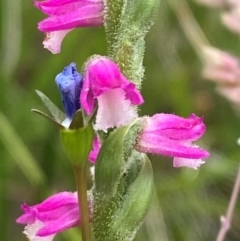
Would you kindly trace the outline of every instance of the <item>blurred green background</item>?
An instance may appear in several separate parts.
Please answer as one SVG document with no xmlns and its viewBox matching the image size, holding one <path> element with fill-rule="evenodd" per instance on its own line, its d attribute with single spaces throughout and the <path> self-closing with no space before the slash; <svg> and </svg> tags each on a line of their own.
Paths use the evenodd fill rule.
<svg viewBox="0 0 240 241">
<path fill-rule="evenodd" d="M 240 149 L 236 142 L 240 135 L 240 120 L 239 109 L 233 109 L 230 103 L 215 92 L 215 84 L 201 79 L 202 65 L 186 36 L 175 14 L 167 0 L 162 0 L 157 21 L 148 34 L 146 40 L 146 52 L 144 62 L 146 69 L 142 91 L 145 101 L 141 109 L 141 115 L 151 115 L 157 112 L 164 112 L 187 116 L 192 113 L 205 117 L 207 132 L 198 144 L 211 151 L 211 156 L 198 171 L 185 168 L 179 169 L 172 168 L 172 159 L 159 156 L 150 156 L 153 165 L 156 188 L 156 196 L 144 223 L 136 236 L 136 241 L 215 241 L 220 225 L 220 216 L 225 214 L 237 172 L 240 158 Z M 37 30 L 37 23 L 45 16 L 35 8 L 30 0 L 2 0 L 0 4 L 1 8 L 0 89 L 0 233 L 2 241 L 27 240 L 22 233 L 23 227 L 15 223 L 15 219 L 21 214 L 20 205 L 24 202 L 31 204 L 39 203 L 50 194 L 65 190 L 74 191 L 75 187 L 72 169 L 61 146 L 58 130 L 43 118 L 29 111 L 32 107 L 46 111 L 34 90 L 39 89 L 53 100 L 62 109 L 60 97 L 54 81 L 56 75 L 71 62 L 76 62 L 80 70 L 85 60 L 92 54 L 106 54 L 106 45 L 104 28 L 78 29 L 72 32 L 64 39 L 61 53 L 55 56 L 41 46 L 45 35 Z M 240 53 L 239 37 L 223 27 L 219 19 L 219 11 L 201 6 L 192 1 L 188 1 L 195 17 L 212 45 L 236 54 Z M 234 241 L 240 240 L 240 202 L 238 201 L 233 218 L 232 227 L 225 240 Z M 77 240 L 78 230 L 72 229 L 56 236 L 55 241 Z"/>
</svg>

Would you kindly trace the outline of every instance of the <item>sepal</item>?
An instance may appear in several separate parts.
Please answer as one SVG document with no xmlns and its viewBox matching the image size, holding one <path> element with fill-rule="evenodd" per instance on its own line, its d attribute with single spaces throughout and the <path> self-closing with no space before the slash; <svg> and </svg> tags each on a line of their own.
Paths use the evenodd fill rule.
<svg viewBox="0 0 240 241">
<path fill-rule="evenodd" d="M 76 129 L 80 128 L 84 126 L 83 115 L 81 110 L 77 110 L 74 114 L 72 120 L 67 118 L 64 112 L 61 111 L 47 96 L 40 91 L 36 90 L 37 95 L 39 96 L 43 103 L 49 111 L 50 112 L 52 116 L 50 116 L 47 114 L 39 110 L 35 109 L 31 109 L 31 111 L 36 113 L 42 116 L 47 119 L 54 124 L 60 129 Z M 91 121 L 92 116 L 91 115 L 88 119 L 88 120 L 85 118 L 87 122 Z"/>
<path fill-rule="evenodd" d="M 66 117 L 66 115 L 51 101 L 45 94 L 38 90 L 36 90 L 37 95 L 39 96 L 43 103 L 51 114 L 56 121 L 56 122 L 61 123 L 63 122 Z"/>
<path fill-rule="evenodd" d="M 61 129 L 60 132 L 61 139 L 64 147 L 69 157 L 72 164 L 75 165 L 81 165 L 83 161 L 84 162 L 88 160 L 88 156 L 91 150 L 94 134 L 93 128 L 91 123 L 87 123 L 89 124 L 85 126 L 77 129 Z M 70 126 L 74 123 L 74 118 L 73 121 Z"/>
</svg>

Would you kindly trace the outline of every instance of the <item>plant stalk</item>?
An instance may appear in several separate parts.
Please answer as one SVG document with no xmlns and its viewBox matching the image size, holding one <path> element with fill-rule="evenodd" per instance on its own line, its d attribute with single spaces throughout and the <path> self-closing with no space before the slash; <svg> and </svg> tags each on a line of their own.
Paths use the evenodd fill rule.
<svg viewBox="0 0 240 241">
<path fill-rule="evenodd" d="M 86 164 L 84 161 L 84 164 L 79 165 L 75 165 L 74 168 L 75 177 L 77 190 L 78 196 L 79 209 L 81 214 L 81 220 L 80 227 L 82 234 L 82 241 L 91 241 L 90 221 L 89 214 L 89 208 L 87 194 L 87 183 L 86 168 Z"/>
<path fill-rule="evenodd" d="M 237 176 L 232 193 L 228 207 L 227 212 L 225 218 L 223 215 L 221 218 L 221 227 L 218 234 L 216 241 L 223 241 L 227 233 L 231 226 L 231 222 L 233 213 L 240 189 L 240 165 L 239 167 Z"/>
</svg>

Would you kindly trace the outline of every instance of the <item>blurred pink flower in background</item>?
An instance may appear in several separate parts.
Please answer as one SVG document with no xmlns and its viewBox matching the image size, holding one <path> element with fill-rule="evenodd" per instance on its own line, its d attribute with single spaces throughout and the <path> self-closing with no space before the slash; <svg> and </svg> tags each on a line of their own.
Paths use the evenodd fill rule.
<svg viewBox="0 0 240 241">
<path fill-rule="evenodd" d="M 240 59 L 231 55 L 226 52 L 217 49 L 212 47 L 202 47 L 203 54 L 205 61 L 205 65 L 202 74 L 204 78 L 214 81 L 217 85 L 217 91 L 231 102 L 235 104 L 240 104 Z"/>
<path fill-rule="evenodd" d="M 240 62 L 238 58 L 233 56 L 226 52 L 220 50 L 216 48 L 207 46 L 202 47 L 202 51 L 205 63 L 204 68 L 202 72 L 203 77 L 207 79 L 212 80 L 218 83 L 229 84 L 234 84 L 238 82 L 240 78 L 240 67 L 239 62 Z"/>
</svg>

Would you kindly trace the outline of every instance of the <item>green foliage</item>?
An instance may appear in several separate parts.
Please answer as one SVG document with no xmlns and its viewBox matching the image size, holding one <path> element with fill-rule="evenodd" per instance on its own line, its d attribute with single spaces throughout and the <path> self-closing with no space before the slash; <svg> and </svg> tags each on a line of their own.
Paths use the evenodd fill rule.
<svg viewBox="0 0 240 241">
<path fill-rule="evenodd" d="M 157 156 L 150 156 L 153 167 L 157 195 L 146 219 L 134 241 L 210 241 L 215 240 L 220 224 L 219 219 L 225 212 L 233 186 L 239 162 L 240 150 L 235 140 L 240 136 L 239 125 L 239 109 L 233 109 L 228 102 L 217 94 L 214 89 L 214 84 L 203 80 L 200 76 L 201 64 L 184 34 L 178 20 L 166 1 L 162 1 L 159 14 L 146 39 L 146 52 L 144 61 L 145 73 L 145 78 L 142 89 L 145 102 L 141 109 L 141 115 L 151 115 L 157 112 L 166 112 L 186 116 L 192 112 L 205 117 L 207 131 L 201 142 L 211 152 L 211 156 L 198 171 L 183 169 L 173 169 L 171 159 Z M 33 6 L 31 1 L 9 0 L 0 2 L 1 22 L 0 79 L 1 83 L 0 94 L 0 109 L 3 117 L 0 121 L 0 220 L 1 240 L 6 241 L 12 240 L 25 241 L 25 236 L 20 234 L 24 228 L 13 221 L 21 214 L 20 206 L 23 202 L 34 204 L 46 198 L 49 194 L 65 190 L 74 191 L 75 186 L 72 169 L 62 148 L 57 128 L 47 121 L 30 112 L 32 108 L 42 109 L 42 105 L 36 96 L 35 89 L 39 89 L 47 95 L 61 110 L 61 99 L 54 81 L 56 75 L 69 63 L 76 62 L 79 67 L 85 62 L 88 57 L 94 54 L 106 55 L 107 49 L 104 28 L 88 29 L 78 29 L 71 32 L 63 42 L 62 51 L 59 55 L 53 55 L 42 47 L 42 41 L 45 35 L 37 30 L 37 22 L 45 17 Z M 189 0 L 190 7 L 210 42 L 215 46 L 239 55 L 240 51 L 239 37 L 231 33 L 220 24 L 218 11 L 200 6 Z M 235 241 L 240 240 L 239 224 L 240 207 L 238 202 L 234 216 L 231 230 L 225 241 Z M 56 241 L 76 240 L 76 235 L 67 235 L 69 231 L 56 237 Z M 28 168 L 28 163 L 32 163 L 38 169 L 37 173 Z M 10 133 L 6 126 L 12 128 Z M 159 239 L 165 235 L 166 239 Z"/>
<path fill-rule="evenodd" d="M 118 0 L 116 1 L 108 1 L 108 6 L 106 10 L 107 15 L 105 20 L 105 24 L 107 36 L 108 48 L 108 52 L 109 56 L 113 58 L 118 64 L 125 75 L 140 88 L 144 76 L 143 59 L 145 47 L 145 36 L 153 22 L 157 14 L 160 0 L 147 0 L 149 1 L 141 0 Z"/>
<path fill-rule="evenodd" d="M 109 241 L 113 240 L 120 241 L 131 241 L 135 236 L 136 232 L 143 220 L 149 207 L 153 188 L 153 176 L 152 167 L 150 162 L 146 155 L 139 153 L 134 150 L 134 145 L 131 144 L 131 140 L 135 140 L 140 128 L 138 128 L 139 124 L 133 123 L 132 125 L 116 129 L 108 136 L 103 145 L 98 156 L 95 169 L 95 183 L 93 191 L 94 195 L 94 215 L 93 224 L 94 236 L 96 241 Z"/>
</svg>

